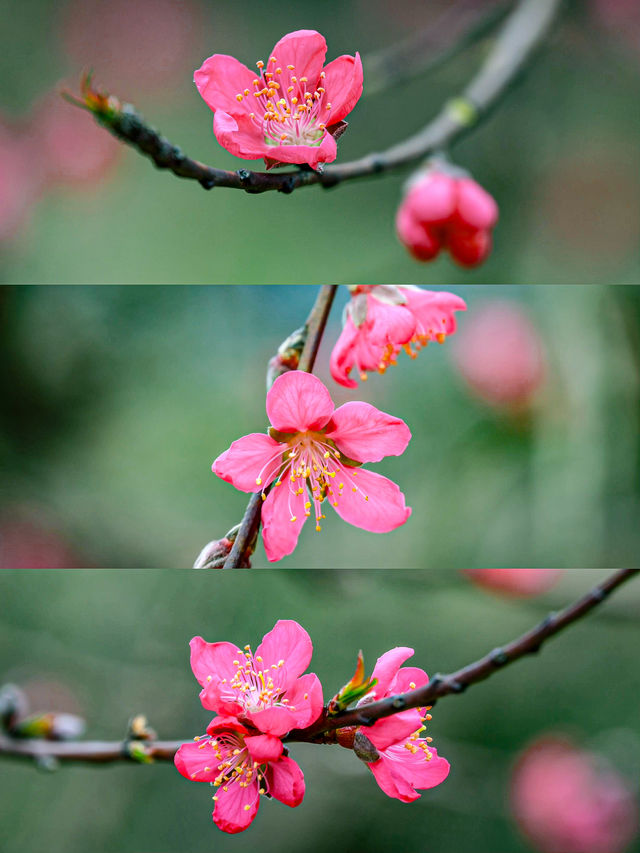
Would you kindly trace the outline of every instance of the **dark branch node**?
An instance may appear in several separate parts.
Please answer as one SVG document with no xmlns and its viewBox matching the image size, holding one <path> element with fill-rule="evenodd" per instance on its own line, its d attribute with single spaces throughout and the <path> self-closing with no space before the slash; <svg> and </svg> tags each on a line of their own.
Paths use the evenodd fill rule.
<svg viewBox="0 0 640 853">
<path fill-rule="evenodd" d="M 215 187 L 216 183 L 215 178 L 204 178 L 199 180 L 200 185 L 206 190 L 209 190 Z"/>
<path fill-rule="evenodd" d="M 461 694 L 467 689 L 468 685 L 467 683 L 461 682 L 454 679 L 450 679 L 446 682 L 451 692 L 457 694 Z"/>
<path fill-rule="evenodd" d="M 403 696 L 397 696 L 392 703 L 392 707 L 395 709 L 401 710 L 405 708 L 407 703 Z"/>
<path fill-rule="evenodd" d="M 492 651 L 490 655 L 490 659 L 493 664 L 498 667 L 505 665 L 509 662 L 509 658 L 506 652 L 501 648 L 497 648 Z"/>
</svg>

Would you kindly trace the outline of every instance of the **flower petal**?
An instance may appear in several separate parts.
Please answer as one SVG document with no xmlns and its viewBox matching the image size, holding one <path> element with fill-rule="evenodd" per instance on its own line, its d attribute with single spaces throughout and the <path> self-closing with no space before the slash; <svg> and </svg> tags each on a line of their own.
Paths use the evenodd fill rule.
<svg viewBox="0 0 640 853">
<path fill-rule="evenodd" d="M 234 716 L 217 715 L 210 723 L 207 728 L 207 734 L 214 736 L 219 733 L 233 731 L 242 734 L 248 734 L 248 729 Z"/>
<path fill-rule="evenodd" d="M 381 475 L 362 468 L 356 470 L 343 468 L 341 476 L 355 485 L 351 486 L 347 485 L 337 501 L 336 512 L 344 521 L 367 531 L 378 533 L 390 532 L 405 523 L 411 514 L 411 508 L 406 506 L 404 496 L 397 485 Z M 355 486 L 356 492 L 351 491 Z"/>
<path fill-rule="evenodd" d="M 395 761 L 382 754 L 379 760 L 368 765 L 382 791 L 390 797 L 396 798 L 404 802 L 411 802 L 419 798 L 420 796 L 408 780 L 404 778 L 401 767 L 398 768 Z"/>
<path fill-rule="evenodd" d="M 283 747 L 282 741 L 278 738 L 268 734 L 246 737 L 244 741 L 253 760 L 261 764 L 277 760 L 282 755 Z"/>
<path fill-rule="evenodd" d="M 415 753 L 405 749 L 404 745 L 395 745 L 384 751 L 378 761 L 369 765 L 381 789 L 390 796 L 405 802 L 412 802 L 420 796 L 415 789 L 429 789 L 442 783 L 448 775 L 451 766 L 446 760 L 439 757 L 436 750 L 431 747 L 427 748 L 432 757 L 428 761 L 420 748 Z M 424 741 L 417 741 L 413 743 L 424 743 Z"/>
<path fill-rule="evenodd" d="M 265 144 L 265 152 L 262 156 L 282 162 L 296 164 L 306 164 L 315 169 L 321 163 L 333 162 L 337 155 L 337 145 L 335 140 L 329 132 L 325 131 L 320 145 L 273 145 Z"/>
<path fill-rule="evenodd" d="M 290 690 L 288 690 L 285 696 L 289 703 L 288 708 L 294 716 L 294 724 L 296 728 L 302 728 L 316 721 L 323 709 L 323 696 L 321 683 L 315 674 L 311 673 L 297 679 Z"/>
<path fill-rule="evenodd" d="M 335 411 L 329 423 L 326 434 L 347 457 L 362 462 L 377 462 L 387 456 L 399 456 L 405 451 L 411 438 L 411 433 L 404 421 L 383 412 L 368 403 L 352 401 L 343 405 Z"/>
<path fill-rule="evenodd" d="M 285 35 L 276 44 L 271 55 L 276 58 L 276 64 L 284 68 L 287 65 L 293 65 L 296 78 L 307 77 L 310 91 L 314 91 L 325 60 L 327 46 L 324 37 L 318 32 L 314 30 L 298 30 Z"/>
<path fill-rule="evenodd" d="M 262 536 L 266 554 L 269 562 L 275 562 L 292 553 L 296 546 L 300 532 L 306 520 L 304 505 L 306 499 L 304 494 L 300 495 L 295 494 L 289 487 L 289 481 L 285 478 L 281 485 L 273 487 L 262 507 Z M 290 520 L 295 517 L 295 521 Z"/>
<path fill-rule="evenodd" d="M 356 388 L 358 383 L 349 377 L 349 374 L 354 365 L 354 349 L 360 332 L 353 322 L 351 317 L 347 316 L 345 324 L 339 337 L 332 351 L 330 359 L 330 371 L 333 378 L 338 384 L 351 388 Z"/>
<path fill-rule="evenodd" d="M 269 793 L 279 801 L 291 807 L 297 807 L 303 801 L 305 790 L 304 776 L 300 768 L 293 759 L 284 756 L 278 760 L 269 764 L 265 774 Z"/>
<path fill-rule="evenodd" d="M 311 638 L 305 629 L 294 620 L 278 620 L 273 629 L 266 634 L 256 651 L 256 658 L 261 657 L 264 668 L 278 667 L 280 660 L 285 662 L 280 666 L 281 674 L 280 685 L 285 689 L 291 687 L 299 676 L 307 669 L 311 660 L 313 649 Z"/>
<path fill-rule="evenodd" d="M 242 706 L 236 702 L 219 698 L 222 679 L 231 682 L 239 666 L 233 662 L 239 660 L 237 647 L 228 642 L 208 643 L 198 636 L 193 638 L 190 642 L 191 652 L 191 666 L 196 678 L 203 688 L 200 694 L 200 699 L 204 708 L 219 713 L 235 714 L 241 711 Z"/>
<path fill-rule="evenodd" d="M 214 822 L 218 828 L 225 832 L 234 834 L 245 830 L 254 819 L 258 810 L 260 797 L 258 781 L 254 780 L 245 787 L 241 787 L 237 781 L 226 786 L 218 788 L 216 795 L 217 799 L 212 817 Z M 223 787 L 227 787 L 226 792 Z"/>
<path fill-rule="evenodd" d="M 378 658 L 372 674 L 373 678 L 377 679 L 374 691 L 376 699 L 381 699 L 388 695 L 391 695 L 389 689 L 403 663 L 414 654 L 414 649 L 407 647 L 395 647 L 382 655 Z"/>
<path fill-rule="evenodd" d="M 270 156 L 269 152 L 273 148 L 267 145 L 262 134 L 258 128 L 251 120 L 248 115 L 234 115 L 218 109 L 214 114 L 213 130 L 217 141 L 227 150 L 235 156 L 245 159 L 259 159 L 266 156 Z"/>
<path fill-rule="evenodd" d="M 254 433 L 243 437 L 233 442 L 230 447 L 215 460 L 212 466 L 212 471 L 219 477 L 244 492 L 257 492 L 274 480 L 281 466 L 281 456 L 277 455 L 280 447 L 282 455 L 287 449 L 286 445 L 281 444 L 265 434 Z M 257 478 L 261 478 L 261 484 L 256 483 Z M 270 465 L 268 460 L 274 460 Z"/>
<path fill-rule="evenodd" d="M 425 686 L 429 682 L 429 678 L 426 672 L 420 668 L 416 667 L 404 667 L 400 669 L 392 680 L 388 690 L 389 695 L 393 695 L 403 693 Z"/>
<path fill-rule="evenodd" d="M 494 227 L 498 219 L 499 212 L 497 204 L 493 198 L 485 189 L 472 179 L 463 177 L 456 182 L 457 198 L 457 216 L 462 223 L 472 229 L 490 229 Z"/>
<path fill-rule="evenodd" d="M 458 201 L 457 186 L 457 181 L 450 176 L 434 171 L 420 177 L 410 189 L 404 202 L 417 222 L 424 225 L 439 225 L 448 222 L 455 212 Z"/>
<path fill-rule="evenodd" d="M 485 230 L 471 230 L 463 229 L 450 234 L 446 243 L 450 253 L 460 266 L 473 267 L 484 261 L 489 255 L 492 249 L 493 241 L 491 233 Z"/>
<path fill-rule="evenodd" d="M 331 62 L 324 68 L 325 77 L 323 86 L 326 90 L 325 100 L 331 104 L 331 109 L 323 120 L 328 126 L 344 119 L 350 113 L 361 96 L 363 89 L 363 70 L 360 56 L 357 52 L 355 56 L 346 55 L 340 56 Z"/>
<path fill-rule="evenodd" d="M 281 737 L 296 727 L 294 714 L 287 707 L 279 706 L 272 706 L 256 711 L 248 711 L 246 714 L 247 718 L 255 728 L 267 735 L 271 735 L 277 738 Z"/>
<path fill-rule="evenodd" d="M 455 333 L 457 326 L 455 312 L 467 310 L 465 300 L 455 294 L 444 291 L 431 291 L 411 286 L 402 286 L 401 288 L 407 299 L 407 306 L 417 320 L 416 335 L 425 336 L 431 340 L 437 340 L 440 333 L 447 335 Z"/>
<path fill-rule="evenodd" d="M 174 763 L 180 774 L 190 781 L 205 782 L 213 782 L 219 774 L 218 762 L 211 748 L 206 745 L 208 741 L 183 743 L 174 756 Z"/>
<path fill-rule="evenodd" d="M 256 74 L 232 56 L 215 54 L 204 61 L 202 65 L 194 74 L 194 82 L 201 96 L 212 110 L 222 110 L 233 115 L 250 112 L 251 101 L 247 98 L 239 102 L 236 96 L 243 93 L 248 88 L 252 93 L 254 89 L 252 81 L 256 78 Z"/>
<path fill-rule="evenodd" d="M 383 750 L 395 744 L 404 743 L 411 735 L 419 730 L 422 725 L 422 717 L 417 709 L 410 709 L 382 719 L 378 721 L 366 731 L 367 736 L 378 750 Z"/>
<path fill-rule="evenodd" d="M 282 432 L 291 433 L 322 429 L 330 419 L 335 407 L 328 391 L 320 379 L 314 375 L 301 371 L 290 371 L 277 378 L 267 395 L 266 402 L 267 415 L 274 428 Z"/>
</svg>

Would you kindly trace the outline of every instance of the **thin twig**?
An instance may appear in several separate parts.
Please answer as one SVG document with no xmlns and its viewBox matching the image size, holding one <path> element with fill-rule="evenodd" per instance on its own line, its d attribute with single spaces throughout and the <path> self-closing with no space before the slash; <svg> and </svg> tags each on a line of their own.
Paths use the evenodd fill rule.
<svg viewBox="0 0 640 853">
<path fill-rule="evenodd" d="M 146 122 L 132 105 L 121 105 L 115 97 L 89 92 L 84 101 L 70 99 L 93 113 L 98 121 L 119 138 L 150 158 L 158 168 L 169 170 L 179 177 L 196 180 L 206 189 L 225 187 L 245 190 L 250 193 L 273 191 L 289 193 L 300 187 L 319 184 L 327 188 L 348 180 L 373 176 L 413 164 L 450 145 L 471 129 L 493 108 L 523 70 L 549 30 L 562 4 L 562 0 L 520 0 L 502 28 L 489 55 L 479 71 L 459 97 L 447 102 L 436 117 L 416 134 L 382 152 L 374 152 L 354 161 L 326 166 L 322 171 L 315 171 L 307 167 L 285 172 L 258 172 L 242 168 L 236 171 L 217 169 L 190 158 Z"/>
<path fill-rule="evenodd" d="M 560 612 L 551 614 L 539 624 L 515 640 L 451 674 L 434 676 L 425 687 L 379 701 L 332 717 L 322 716 L 319 721 L 304 729 L 291 731 L 283 740 L 287 742 L 323 742 L 326 733 L 350 726 L 368 726 L 380 719 L 410 708 L 431 705 L 444 696 L 461 693 L 472 684 L 485 680 L 506 666 L 527 655 L 538 652 L 545 642 L 580 619 L 603 603 L 614 590 L 640 574 L 640 569 L 618 570 L 586 594 Z M 127 742 L 51 742 L 35 739 L 21 740 L 0 735 L 0 755 L 34 759 L 53 758 L 63 761 L 75 761 L 105 763 L 132 759 L 132 751 Z M 172 761 L 176 750 L 187 740 L 145 742 L 144 755 L 160 761 Z"/>
<path fill-rule="evenodd" d="M 308 317 L 302 332 L 305 341 L 299 362 L 298 369 L 307 372 L 313 371 L 318 350 L 338 285 L 322 285 L 320 289 L 313 307 Z M 260 525 L 262 501 L 262 493 L 252 494 L 230 553 L 224 565 L 225 569 L 239 568 L 247 565 Z"/>
</svg>

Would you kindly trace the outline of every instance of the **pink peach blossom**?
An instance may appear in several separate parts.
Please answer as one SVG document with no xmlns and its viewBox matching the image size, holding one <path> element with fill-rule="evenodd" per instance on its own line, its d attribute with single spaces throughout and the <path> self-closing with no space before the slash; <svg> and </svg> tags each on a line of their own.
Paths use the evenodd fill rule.
<svg viewBox="0 0 640 853">
<path fill-rule="evenodd" d="M 491 232 L 498 219 L 498 209 L 495 201 L 479 184 L 459 170 L 444 164 L 437 164 L 419 174 L 411 183 L 397 213 L 396 226 L 399 239 L 417 260 L 428 261 L 436 257 L 443 248 L 447 248 L 455 261 L 461 266 L 473 267 L 485 260 L 490 253 L 492 245 Z"/>
<path fill-rule="evenodd" d="M 507 596 L 530 597 L 542 594 L 556 585 L 564 573 L 564 569 L 541 569 L 469 569 L 464 573 L 477 585 Z"/>
<path fill-rule="evenodd" d="M 218 828 L 228 833 L 237 833 L 246 829 L 256 816 L 262 794 L 270 795 L 292 808 L 301 804 L 305 791 L 304 777 L 297 763 L 283 753 L 283 745 L 280 739 L 271 735 L 255 732 L 243 725 L 233 716 L 219 716 L 212 720 L 205 735 L 195 738 L 193 743 L 182 744 L 175 754 L 175 766 L 184 777 L 192 781 L 207 782 L 219 789 L 213 797 L 215 805 L 212 817 Z"/>
<path fill-rule="evenodd" d="M 326 387 L 316 376 L 300 371 L 291 371 L 278 377 L 267 395 L 266 408 L 272 427 L 267 434 L 253 433 L 236 441 L 213 462 L 212 470 L 217 476 L 244 492 L 262 492 L 264 503 L 262 510 L 263 538 L 266 553 L 270 562 L 278 560 L 294 551 L 302 526 L 314 510 L 317 530 L 321 531 L 323 502 L 331 503 L 340 517 L 349 523 L 371 532 L 388 532 L 405 523 L 411 513 L 398 486 L 383 476 L 360 467 L 363 462 L 376 462 L 389 455 L 402 455 L 412 435 L 405 423 L 363 402 L 349 402 L 336 409 Z M 267 496 L 264 491 L 270 484 L 272 489 Z"/>
<path fill-rule="evenodd" d="M 398 354 L 402 348 L 414 359 L 417 353 L 431 341 L 443 343 L 447 335 L 455 334 L 456 328 L 455 311 L 466 310 L 466 304 L 459 296 L 443 291 L 431 291 L 409 285 L 366 285 L 352 287 L 352 298 L 345 310 L 343 330 L 332 352 L 330 363 L 332 377 L 340 384 L 354 389 L 358 383 L 349 375 L 355 366 L 362 381 L 366 381 L 368 370 L 383 374 L 389 365 L 395 365 Z"/>
<path fill-rule="evenodd" d="M 361 96 L 363 85 L 362 63 L 358 54 L 340 56 L 323 68 L 327 47 L 322 34 L 312 30 L 299 30 L 286 35 L 278 42 L 266 63 L 259 61 L 257 75 L 231 56 L 218 54 L 209 57 L 195 73 L 194 80 L 200 94 L 214 113 L 214 133 L 219 143 L 233 154 L 246 159 L 264 159 L 280 163 L 305 163 L 316 169 L 320 163 L 333 161 L 337 153 L 336 141 L 333 135 Z"/>
<path fill-rule="evenodd" d="M 511 805 L 514 816 L 521 829 L 537 848 L 545 853 L 623 853 L 634 837 L 638 828 L 638 806 L 626 782 L 618 773 L 606 766 L 598 756 L 577 748 L 567 740 L 554 736 L 545 736 L 530 745 L 519 758 L 513 773 L 511 785 Z"/>
<path fill-rule="evenodd" d="M 279 620 L 271 631 L 264 636 L 254 655 L 248 645 L 243 650 L 228 642 L 207 643 L 199 635 L 191 640 L 191 667 L 202 689 L 200 698 L 204 708 L 225 715 L 232 715 L 261 732 L 278 737 L 293 729 L 305 727 L 317 719 L 323 708 L 322 686 L 315 674 L 301 675 L 309 665 L 312 654 L 312 644 L 309 635 L 297 622 L 290 620 Z"/>
<path fill-rule="evenodd" d="M 442 783 L 448 777 L 450 765 L 431 745 L 431 738 L 421 738 L 420 734 L 424 729 L 423 722 L 431 720 L 427 707 L 407 710 L 379 720 L 373 726 L 358 729 L 356 734 L 364 735 L 373 746 L 372 760 L 367 762 L 379 786 L 387 795 L 408 803 L 420 797 L 417 789 L 429 789 Z M 402 667 L 403 662 L 414 654 L 414 650 L 407 647 L 397 647 L 379 657 L 372 675 L 377 681 L 373 691 L 358 702 L 358 706 L 424 686 L 430 681 L 425 671 L 416 667 Z"/>
<path fill-rule="evenodd" d="M 539 333 L 529 317 L 517 304 L 496 299 L 478 307 L 465 325 L 464 334 L 457 337 L 454 348 L 454 358 L 460 373 L 472 391 L 490 405 L 511 410 L 522 410 L 527 408 L 544 382 L 546 365 L 543 343 Z"/>
</svg>

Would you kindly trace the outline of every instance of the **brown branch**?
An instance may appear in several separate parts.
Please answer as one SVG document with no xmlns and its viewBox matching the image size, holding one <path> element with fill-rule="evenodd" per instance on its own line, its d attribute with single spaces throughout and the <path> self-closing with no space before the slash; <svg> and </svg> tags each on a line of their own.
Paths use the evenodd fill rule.
<svg viewBox="0 0 640 853">
<path fill-rule="evenodd" d="M 299 187 L 319 184 L 327 188 L 348 180 L 376 175 L 413 164 L 453 143 L 472 128 L 494 107 L 523 70 L 546 35 L 561 7 L 563 0 L 520 0 L 502 28 L 489 55 L 478 72 L 460 96 L 446 103 L 437 116 L 416 134 L 382 152 L 373 152 L 360 159 L 340 164 L 328 165 L 319 172 L 304 166 L 296 171 L 276 172 L 259 172 L 242 168 L 236 171 L 217 169 L 190 158 L 146 122 L 132 105 L 120 105 L 116 98 L 85 89 L 84 100 L 69 99 L 92 112 L 98 121 L 116 136 L 150 158 L 158 168 L 170 170 L 179 177 L 196 180 L 206 189 L 226 187 L 244 190 L 251 193 L 274 191 L 290 193 Z"/>
<path fill-rule="evenodd" d="M 299 360 L 298 369 L 307 372 L 313 371 L 318 350 L 335 296 L 338 285 L 322 285 L 301 333 L 305 343 Z M 247 565 L 254 546 L 260 525 L 262 501 L 262 496 L 260 492 L 251 495 L 243 519 L 228 557 L 224 564 L 225 569 L 241 568 Z"/>
<path fill-rule="evenodd" d="M 546 641 L 576 622 L 603 603 L 614 590 L 640 574 L 640 569 L 618 570 L 586 594 L 560 612 L 551 614 L 539 624 L 515 640 L 451 674 L 434 676 L 425 687 L 392 697 L 332 717 L 322 716 L 319 721 L 304 729 L 291 731 L 283 740 L 287 742 L 323 742 L 325 734 L 344 727 L 357 725 L 368 726 L 380 719 L 409 708 L 435 704 L 437 700 L 451 694 L 459 694 L 472 684 L 485 680 L 504 667 L 530 654 L 536 653 Z M 137 760 L 132 755 L 131 742 L 52 742 L 35 739 L 18 739 L 0 735 L 0 754 L 10 757 L 40 759 L 53 758 L 64 761 L 76 761 L 102 763 Z M 176 750 L 187 740 L 144 742 L 141 746 L 146 756 L 159 761 L 172 761 Z"/>
</svg>

